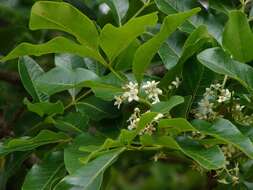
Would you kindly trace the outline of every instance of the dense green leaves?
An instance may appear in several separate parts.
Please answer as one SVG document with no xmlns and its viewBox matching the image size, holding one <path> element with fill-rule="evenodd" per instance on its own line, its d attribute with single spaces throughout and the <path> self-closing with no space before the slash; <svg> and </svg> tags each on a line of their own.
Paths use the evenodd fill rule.
<svg viewBox="0 0 253 190">
<path fill-rule="evenodd" d="M 202 64 L 210 69 L 215 72 L 220 74 L 227 75 L 232 78 L 237 80 L 243 85 L 247 88 L 252 91 L 253 89 L 253 68 L 245 64 L 243 64 L 234 60 L 226 53 L 220 48 L 212 48 L 206 50 L 202 52 L 198 55 L 198 59 Z"/>
<path fill-rule="evenodd" d="M 67 3 L 59 2 L 41 1 L 34 4 L 31 11 L 30 23 L 29 25 L 32 30 L 43 29 L 55 29 L 67 32 L 75 36 L 80 43 L 88 46 L 93 49 L 98 49 L 98 33 L 95 24 L 86 16 L 79 11 L 79 10 Z"/>
<path fill-rule="evenodd" d="M 163 103 L 163 101 L 155 104 L 151 107 L 151 112 L 168 113 L 169 113 L 171 109 L 178 105 L 183 103 L 184 102 L 184 98 L 180 96 L 172 96 L 168 101 L 164 101 Z"/>
<path fill-rule="evenodd" d="M 104 172 L 118 157 L 124 150 L 124 148 L 120 148 L 122 149 L 113 150 L 99 157 L 92 161 L 88 164 L 83 166 L 70 175 L 65 177 L 56 187 L 55 189 L 58 190 L 81 189 L 86 190 L 90 190 L 95 187 L 99 190 L 101 183 L 101 176 Z"/>
<path fill-rule="evenodd" d="M 229 19 L 224 30 L 223 37 L 223 46 L 232 54 L 233 58 L 239 61 L 244 62 L 248 62 L 252 60 L 253 60 L 253 50 L 252 52 L 253 46 L 253 34 L 251 30 L 251 28 L 248 22 L 247 17 L 242 11 L 231 11 L 229 15 Z"/>
<path fill-rule="evenodd" d="M 22 187 L 22 190 L 49 190 L 54 188 L 55 183 L 65 175 L 65 170 L 63 162 L 63 155 L 59 152 L 52 152 L 54 153 L 48 155 L 45 159 L 43 159 L 41 164 L 36 164 L 31 168 L 26 177 L 24 183 Z"/>
<path fill-rule="evenodd" d="M 40 92 L 34 81 L 40 76 L 45 73 L 44 72 L 43 69 L 32 59 L 27 56 L 23 57 L 22 56 L 19 60 L 18 66 L 20 77 L 25 88 L 32 97 L 33 97 L 34 101 L 45 101 L 49 98 L 48 97 Z"/>
<path fill-rule="evenodd" d="M 43 145 L 61 142 L 66 142 L 70 140 L 70 137 L 63 133 L 58 133 L 47 130 L 42 130 L 38 135 L 32 138 L 31 137 L 23 138 L 19 138 L 10 140 L 0 146 L 0 155 L 4 155 L 8 154 L 12 152 L 19 151 L 26 151 L 31 150 Z"/>
<path fill-rule="evenodd" d="M 201 9 L 197 8 L 190 11 L 185 12 L 171 15 L 167 16 L 164 20 L 159 33 L 157 34 L 151 39 L 139 47 L 136 52 L 133 64 L 133 72 L 138 82 L 142 80 L 144 73 L 148 67 L 151 61 L 155 54 L 156 54 L 163 43 L 177 28 L 179 26 L 188 18 L 200 11 L 200 10 Z"/>
<path fill-rule="evenodd" d="M 151 14 L 140 17 L 132 19 L 122 26 L 118 28 L 117 28 L 110 24 L 107 24 L 102 30 L 100 36 L 100 44 L 102 48 L 105 52 L 110 60 L 111 61 L 113 61 L 124 49 L 128 47 L 133 40 L 144 32 L 147 27 L 148 26 L 152 26 L 156 24 L 158 18 L 156 13 Z"/>
</svg>

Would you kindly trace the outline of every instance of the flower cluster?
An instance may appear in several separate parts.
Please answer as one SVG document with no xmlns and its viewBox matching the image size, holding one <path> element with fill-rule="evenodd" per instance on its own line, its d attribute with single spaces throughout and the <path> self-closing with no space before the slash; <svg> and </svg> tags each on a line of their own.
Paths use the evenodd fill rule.
<svg viewBox="0 0 253 190">
<path fill-rule="evenodd" d="M 213 120 L 217 118 L 218 117 L 222 117 L 218 112 L 214 111 L 221 103 L 225 103 L 231 100 L 232 94 L 228 89 L 224 89 L 222 85 L 218 83 L 216 84 L 210 84 L 212 85 L 208 88 L 206 88 L 206 90 L 204 94 L 203 93 L 203 97 L 198 104 L 198 105 L 197 109 L 193 110 L 193 114 L 194 113 L 196 118 L 200 119 L 209 120 Z"/>
<path fill-rule="evenodd" d="M 235 103 L 232 108 L 232 116 L 234 120 L 243 125 L 248 126 L 253 125 L 253 114 L 249 115 L 245 115 L 243 112 L 243 111 L 245 107 L 245 106 L 240 105 L 239 103 Z"/>
<path fill-rule="evenodd" d="M 118 109 L 119 109 L 122 103 L 126 100 L 129 102 L 136 101 L 138 102 L 140 100 L 139 93 L 139 88 L 138 83 L 133 82 L 129 82 L 129 83 L 123 86 L 122 88 L 124 91 L 124 93 L 120 96 L 115 96 L 114 98 L 115 100 L 114 105 L 118 107 Z M 141 88 L 143 89 L 147 96 L 152 102 L 152 104 L 154 104 L 160 102 L 159 95 L 162 95 L 162 90 L 157 87 L 157 86 L 159 83 L 160 82 L 151 81 L 147 81 Z"/>
<path fill-rule="evenodd" d="M 164 115 L 160 113 L 153 119 L 153 121 L 147 124 L 144 129 L 142 129 L 139 133 L 139 135 L 145 135 L 143 134 L 152 135 L 156 130 L 155 126 L 157 121 L 161 119 L 161 118 L 165 116 Z M 129 129 L 127 130 L 132 130 L 136 129 L 140 120 L 140 115 L 141 117 L 140 110 L 139 108 L 135 108 L 134 111 L 135 112 L 131 114 L 131 115 L 127 121 L 129 124 L 127 128 Z"/>
<path fill-rule="evenodd" d="M 239 165 L 237 162 L 234 167 L 230 169 L 228 169 L 226 165 L 223 169 L 219 170 L 216 171 L 216 177 L 217 175 L 220 179 L 218 181 L 219 183 L 228 184 L 233 183 L 231 184 L 235 185 L 239 183 Z"/>
</svg>

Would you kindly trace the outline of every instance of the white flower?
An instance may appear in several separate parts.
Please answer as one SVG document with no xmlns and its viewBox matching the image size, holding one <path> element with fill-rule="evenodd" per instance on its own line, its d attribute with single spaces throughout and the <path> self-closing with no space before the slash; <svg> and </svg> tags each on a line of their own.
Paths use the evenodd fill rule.
<svg viewBox="0 0 253 190">
<path fill-rule="evenodd" d="M 123 93 L 123 97 L 126 99 L 128 99 L 128 102 L 131 102 L 135 100 L 135 101 L 139 101 L 138 92 L 139 92 L 138 88 L 138 84 L 136 83 L 130 82 L 124 86 L 123 89 L 126 90 L 127 90 L 127 91 Z"/>
<path fill-rule="evenodd" d="M 142 86 L 142 90 L 143 88 L 145 92 L 148 96 L 148 98 L 152 100 L 152 104 L 154 104 L 160 102 L 159 95 L 163 94 L 162 93 L 162 92 L 163 91 L 156 86 L 160 83 L 159 82 L 151 81 L 152 82 L 148 81 L 147 82 L 146 84 Z"/>
<path fill-rule="evenodd" d="M 118 109 L 120 109 L 120 105 L 123 103 L 124 99 L 122 96 L 115 96 L 114 98 L 115 100 L 114 105 L 117 106 Z"/>
<path fill-rule="evenodd" d="M 151 136 L 156 130 L 156 129 L 152 123 L 151 123 L 147 124 L 147 125 L 144 129 L 140 131 L 139 135 L 146 135 L 144 134 L 149 135 Z"/>
<path fill-rule="evenodd" d="M 220 96 L 219 96 L 217 101 L 220 103 L 225 102 L 231 99 L 231 92 L 227 89 L 222 89 L 221 92 Z"/>
<path fill-rule="evenodd" d="M 128 129 L 130 130 L 134 130 L 133 129 L 137 128 L 137 126 L 140 120 L 139 118 L 140 116 L 140 110 L 139 108 L 135 108 L 134 111 L 134 112 L 127 121 L 127 122 L 131 123 L 128 125 Z"/>
<path fill-rule="evenodd" d="M 175 86 L 175 88 L 178 88 L 181 82 L 179 78 L 180 77 L 176 77 L 175 81 L 174 82 L 173 80 L 171 84 Z"/>
</svg>

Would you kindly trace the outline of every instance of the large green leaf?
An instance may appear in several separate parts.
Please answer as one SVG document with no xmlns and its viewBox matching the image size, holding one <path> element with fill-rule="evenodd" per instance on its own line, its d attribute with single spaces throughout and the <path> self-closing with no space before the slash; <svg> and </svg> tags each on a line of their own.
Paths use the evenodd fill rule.
<svg viewBox="0 0 253 190">
<path fill-rule="evenodd" d="M 20 56 L 29 55 L 31 55 L 40 56 L 44 54 L 55 53 L 70 53 L 78 55 L 84 57 L 89 57 L 94 59 L 98 61 L 103 64 L 106 64 L 102 57 L 101 56 L 98 52 L 83 45 L 80 45 L 74 42 L 73 41 L 63 37 L 57 37 L 43 44 L 33 45 L 35 44 L 25 43 L 27 42 L 23 43 L 20 44 L 6 56 L 0 60 L 0 61 L 4 62 L 8 60 L 14 59 Z"/>
<path fill-rule="evenodd" d="M 62 91 L 81 87 L 85 81 L 87 81 L 94 80 L 98 78 L 96 74 L 91 71 L 88 70 L 83 68 L 71 69 L 66 68 L 62 67 L 56 67 L 54 68 L 48 72 L 42 75 L 36 79 L 36 83 L 39 89 L 40 90 L 45 93 L 49 95 L 51 95 Z M 72 95 L 75 96 L 76 92 Z"/>
<path fill-rule="evenodd" d="M 34 101 L 44 101 L 48 100 L 48 96 L 41 93 L 38 89 L 35 83 L 35 80 L 45 72 L 43 70 L 34 60 L 27 56 L 20 58 L 18 64 L 18 68 L 21 80 L 25 88 L 29 94 L 33 97 Z"/>
<path fill-rule="evenodd" d="M 212 48 L 206 50 L 202 52 L 197 56 L 199 61 L 205 66 L 217 73 L 229 76 L 230 77 L 239 81 L 240 83 L 251 91 L 253 91 L 253 68 L 248 65 L 244 64 L 241 63 L 234 60 L 226 53 L 220 48 Z"/>
<path fill-rule="evenodd" d="M 12 152 L 19 151 L 26 151 L 31 150 L 43 145 L 61 142 L 66 142 L 70 140 L 70 137 L 63 133 L 58 133 L 47 130 L 42 130 L 38 135 L 32 138 L 33 137 L 26 137 L 14 139 L 8 141 L 3 144 L 0 145 L 0 155 L 4 155 L 8 154 Z"/>
<path fill-rule="evenodd" d="M 151 14 L 140 17 L 132 19 L 125 24 L 121 27 L 117 28 L 110 24 L 107 24 L 102 30 L 100 36 L 100 44 L 102 48 L 105 52 L 110 60 L 112 61 L 126 48 L 140 35 L 144 32 L 147 27 L 148 26 L 152 26 L 156 24 L 158 18 L 156 12 Z"/>
<path fill-rule="evenodd" d="M 136 78 L 138 82 L 142 82 L 141 81 L 143 77 L 144 73 L 148 67 L 152 59 L 166 39 L 177 29 L 177 27 L 181 25 L 186 19 L 200 11 L 200 10 L 201 9 L 197 8 L 186 12 L 170 15 L 165 18 L 161 27 L 161 29 L 159 33 L 139 47 L 136 52 L 133 64 L 133 71 Z"/>
<path fill-rule="evenodd" d="M 141 143 L 146 146 L 160 146 L 166 148 L 174 149 L 180 151 L 184 154 L 192 159 L 198 163 L 204 168 L 208 170 L 217 169 L 221 168 L 225 166 L 225 158 L 218 146 L 214 146 L 210 148 L 205 148 L 199 144 L 199 143 L 189 139 L 183 138 L 176 140 L 170 136 L 166 136 L 154 137 L 150 136 L 146 135 L 148 136 L 142 136 L 141 139 Z"/>
<path fill-rule="evenodd" d="M 167 101 L 165 101 L 159 102 L 153 105 L 152 106 L 150 110 L 152 112 L 157 112 L 165 114 L 165 113 L 169 113 L 171 109 L 184 102 L 184 98 L 180 96 L 173 96 Z"/>
<path fill-rule="evenodd" d="M 241 62 L 248 62 L 252 60 L 253 60 L 253 34 L 251 30 L 251 28 L 248 22 L 247 16 L 241 11 L 231 11 L 229 15 L 229 19 L 224 30 L 223 37 L 223 45 L 233 56 L 233 58 Z"/>
<path fill-rule="evenodd" d="M 99 157 L 85 165 L 80 168 L 70 175 L 65 177 L 56 187 L 55 190 L 61 190 L 78 189 L 87 190 L 87 189 L 91 190 L 91 186 L 94 188 L 95 185 L 99 190 L 101 184 L 100 180 L 101 176 L 108 167 L 113 164 L 113 163 L 124 150 L 124 148 L 120 148 L 122 149 L 113 150 Z"/>
<path fill-rule="evenodd" d="M 24 98 L 24 103 L 27 107 L 28 110 L 37 114 L 42 117 L 45 115 L 58 114 L 63 114 L 64 112 L 64 106 L 62 102 L 61 101 L 57 101 L 56 103 L 45 102 L 33 103 L 35 104 L 31 103 L 27 98 L 25 100 Z"/>
<path fill-rule="evenodd" d="M 119 113 L 117 109 L 113 104 L 112 102 L 105 101 L 95 97 L 94 95 L 83 100 L 78 102 L 76 105 L 77 109 L 81 112 L 86 114 L 89 118 L 95 121 L 100 121 L 101 119 L 108 118 L 113 118 L 117 117 Z"/>
<path fill-rule="evenodd" d="M 66 172 L 64 166 L 62 153 L 58 152 L 53 152 L 44 159 L 43 159 L 41 164 L 36 164 L 31 168 L 26 177 L 24 183 L 22 187 L 22 190 L 48 190 L 53 189 L 55 181 L 63 177 L 65 177 L 64 176 Z"/>
<path fill-rule="evenodd" d="M 82 44 L 86 45 L 95 50 L 98 48 L 98 33 L 95 24 L 86 16 L 79 11 L 79 10 L 67 3 L 62 2 L 40 1 L 34 4 L 32 8 L 31 13 L 30 21 L 29 25 L 32 30 L 45 29 L 55 29 L 67 32 L 75 36 L 78 41 Z"/>
<path fill-rule="evenodd" d="M 253 144 L 249 138 L 245 136 L 238 130 L 236 126 L 231 123 L 230 121 L 223 119 L 219 119 L 213 124 L 211 124 L 207 122 L 199 120 L 194 120 L 193 122 L 193 126 L 199 131 L 207 135 L 213 136 L 214 137 L 218 139 L 234 145 L 235 146 L 247 155 L 252 159 L 253 159 Z"/>
</svg>

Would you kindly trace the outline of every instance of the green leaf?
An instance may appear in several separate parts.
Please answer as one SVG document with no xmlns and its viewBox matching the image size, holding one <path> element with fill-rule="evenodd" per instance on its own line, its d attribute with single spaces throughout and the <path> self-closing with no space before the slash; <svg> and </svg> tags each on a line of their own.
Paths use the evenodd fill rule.
<svg viewBox="0 0 253 190">
<path fill-rule="evenodd" d="M 129 6 L 129 1 L 127 0 L 102 0 L 103 2 L 107 2 L 106 3 L 111 9 L 113 16 L 115 20 L 118 24 L 119 25 L 121 26 L 122 22 L 122 20 L 126 14 L 128 10 Z"/>
<path fill-rule="evenodd" d="M 165 18 L 161 27 L 161 28 L 160 32 L 153 37 L 153 38 L 146 42 L 137 49 L 134 60 L 133 65 L 133 72 L 138 82 L 141 82 L 142 79 L 145 71 L 148 67 L 152 59 L 164 42 L 177 28 L 179 26 L 188 18 L 193 15 L 200 11 L 200 10 L 201 9 L 197 8 L 186 12 L 170 15 Z"/>
<path fill-rule="evenodd" d="M 43 70 L 34 60 L 27 56 L 19 58 L 18 67 L 20 77 L 23 84 L 28 93 L 32 96 L 34 101 L 40 101 L 40 102 L 49 100 L 47 95 L 41 93 L 38 89 L 34 81 L 45 72 Z"/>
<path fill-rule="evenodd" d="M 86 45 L 95 50 L 98 49 L 98 33 L 95 25 L 88 17 L 83 14 L 77 9 L 71 5 L 67 3 L 61 2 L 39 1 L 34 4 L 32 8 L 29 26 L 32 30 L 45 29 L 55 29 L 59 30 L 64 31 L 71 34 L 76 37 L 77 40 L 82 44 Z"/>
<path fill-rule="evenodd" d="M 71 89 L 77 89 L 83 86 L 85 86 L 84 84 L 85 82 L 90 80 L 94 80 L 98 78 L 96 74 L 91 71 L 88 70 L 83 68 L 72 69 L 68 69 L 63 67 L 56 67 L 42 75 L 36 79 L 36 83 L 40 90 L 45 93 L 49 95 L 52 95 L 58 92 Z M 76 92 L 72 95 L 75 96 Z"/>
<path fill-rule="evenodd" d="M 121 27 L 117 28 L 110 24 L 107 24 L 102 30 L 100 36 L 100 44 L 102 48 L 110 60 L 112 61 L 125 49 L 140 35 L 144 32 L 148 25 L 149 26 L 154 26 L 156 23 L 158 18 L 156 13 L 152 13 L 152 14 L 147 15 L 129 20 L 128 22 Z"/>
<path fill-rule="evenodd" d="M 226 143 L 230 143 L 232 144 L 243 152 L 252 159 L 253 159 L 253 144 L 249 138 L 245 136 L 238 130 L 236 126 L 231 123 L 230 121 L 223 119 L 219 119 L 213 124 L 211 124 L 207 122 L 199 120 L 194 120 L 193 122 L 193 126 L 199 131 L 207 135 L 209 135 L 221 140 L 225 141 Z"/>
<path fill-rule="evenodd" d="M 34 104 L 30 102 L 26 97 L 24 100 L 24 104 L 27 106 L 28 110 L 37 114 L 42 117 L 45 115 L 58 114 L 63 114 L 64 112 L 64 106 L 61 101 L 57 101 L 56 103 L 45 102 L 35 103 Z"/>
<path fill-rule="evenodd" d="M 205 66 L 217 73 L 229 76 L 229 77 L 239 81 L 243 86 L 247 88 L 251 91 L 253 91 L 253 68 L 245 64 L 243 64 L 234 60 L 226 53 L 220 48 L 212 48 L 206 50 L 202 52 L 197 56 L 199 61 Z"/>
<path fill-rule="evenodd" d="M 55 190 L 61 190 L 78 189 L 87 190 L 87 189 L 91 190 L 91 185 L 93 188 L 95 184 L 98 190 L 99 189 L 101 181 L 99 180 L 106 169 L 115 162 L 118 157 L 124 150 L 124 148 L 120 149 L 114 150 L 99 157 L 85 165 L 80 168 L 70 175 L 65 177 L 55 188 Z"/>
<path fill-rule="evenodd" d="M 116 95 L 118 95 L 122 94 L 124 90 L 122 89 L 123 81 L 119 80 L 115 75 L 111 74 L 108 75 L 103 77 L 98 78 L 97 80 L 91 81 L 87 81 L 85 84 L 85 86 L 91 88 L 94 93 L 96 97 L 100 98 L 106 101 L 110 101 L 113 100 Z"/>
<path fill-rule="evenodd" d="M 229 15 L 229 19 L 225 27 L 223 35 L 223 45 L 225 49 L 226 49 L 232 54 L 233 58 L 241 62 L 248 62 L 252 60 L 253 60 L 253 50 L 252 52 L 253 46 L 253 34 L 251 30 L 251 28 L 248 22 L 247 16 L 241 11 L 231 11 Z"/>
<path fill-rule="evenodd" d="M 43 44 L 33 45 L 35 44 L 25 43 L 27 42 L 19 44 L 14 50 L 13 50 L 7 55 L 3 58 L 0 61 L 4 62 L 19 57 L 19 56 L 30 55 L 40 56 L 44 54 L 55 53 L 70 53 L 84 57 L 89 57 L 94 59 L 105 65 L 106 63 L 98 52 L 83 45 L 80 45 L 74 42 L 73 41 L 63 37 L 57 37 Z"/>
<path fill-rule="evenodd" d="M 218 169 L 224 167 L 225 165 L 225 158 L 222 152 L 218 146 L 214 146 L 210 148 L 205 148 L 199 144 L 199 143 L 189 139 L 183 138 L 177 140 L 177 141 L 173 138 L 169 136 L 154 137 L 150 136 L 142 136 L 141 139 L 141 143 L 146 146 L 150 145 L 155 146 L 153 145 L 160 146 L 166 148 L 174 149 L 180 151 L 187 156 L 191 158 L 198 163 L 204 168 L 208 170 Z"/>
<path fill-rule="evenodd" d="M 168 101 L 162 102 L 164 101 L 155 104 L 153 105 L 152 106 L 150 110 L 152 112 L 156 112 L 166 114 L 164 113 L 169 113 L 171 109 L 184 102 L 184 98 L 180 96 L 172 96 Z"/>
<path fill-rule="evenodd" d="M 59 152 L 53 152 L 53 153 L 49 155 L 44 159 L 43 159 L 41 164 L 35 164 L 30 170 L 26 176 L 24 183 L 22 187 L 22 190 L 46 190 L 53 189 L 53 184 L 57 178 L 65 177 L 64 176 L 66 172 L 65 171 L 63 160 L 63 155 Z"/>
<path fill-rule="evenodd" d="M 79 110 L 79 112 L 86 114 L 89 118 L 95 121 L 99 121 L 105 118 L 113 118 L 117 117 L 119 113 L 117 109 L 113 104 L 112 102 L 108 102 L 95 97 L 96 96 L 92 96 L 80 101 L 76 104 L 77 110 Z"/>
<path fill-rule="evenodd" d="M 86 129 L 87 129 L 88 124 L 89 120 L 88 116 L 85 115 L 81 113 L 77 112 L 71 112 L 66 115 L 67 116 L 62 117 L 58 117 L 55 119 L 51 118 L 52 120 L 51 122 L 53 123 L 55 127 L 63 131 L 64 131 L 72 133 L 81 133 Z"/>
<path fill-rule="evenodd" d="M 105 140 L 104 137 L 92 135 L 87 133 L 83 133 L 75 138 L 72 144 L 71 144 L 66 148 L 64 150 L 64 160 L 65 166 L 67 170 L 70 174 L 72 174 L 78 169 L 84 165 L 80 160 L 80 158 L 85 158 L 83 157 L 89 156 L 89 152 L 80 151 L 80 147 L 89 146 L 94 146 L 98 147 L 102 145 L 103 144 Z"/>
<path fill-rule="evenodd" d="M 57 133 L 47 130 L 42 130 L 38 135 L 32 138 L 33 137 L 26 137 L 14 139 L 8 141 L 3 144 L 0 145 L 0 155 L 3 156 L 8 154 L 12 152 L 19 151 L 26 151 L 31 150 L 43 145 L 61 142 L 66 142 L 70 140 L 70 138 L 66 135 L 63 133 Z"/>
</svg>

